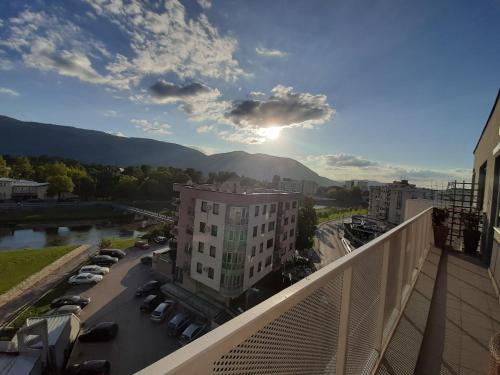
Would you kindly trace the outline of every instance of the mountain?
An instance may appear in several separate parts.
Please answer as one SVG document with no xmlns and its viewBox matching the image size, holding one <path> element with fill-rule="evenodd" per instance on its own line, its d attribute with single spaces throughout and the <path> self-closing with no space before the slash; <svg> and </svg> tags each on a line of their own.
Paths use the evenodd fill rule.
<svg viewBox="0 0 500 375">
<path fill-rule="evenodd" d="M 241 151 L 216 154 L 208 156 L 194 149 L 173 143 L 141 138 L 130 138 L 117 136 L 99 131 L 83 129 L 67 126 L 22 121 L 4 116 L 0 116 L 0 154 L 36 156 L 46 155 L 73 159 L 88 163 L 110 164 L 122 166 L 148 164 L 156 166 L 162 165 L 183 168 L 191 167 L 205 172 L 233 171 L 241 175 L 262 180 L 271 180 L 274 174 L 289 178 L 313 180 L 322 186 L 337 185 L 338 183 L 318 174 L 294 159 L 261 154 L 251 154 Z"/>
</svg>

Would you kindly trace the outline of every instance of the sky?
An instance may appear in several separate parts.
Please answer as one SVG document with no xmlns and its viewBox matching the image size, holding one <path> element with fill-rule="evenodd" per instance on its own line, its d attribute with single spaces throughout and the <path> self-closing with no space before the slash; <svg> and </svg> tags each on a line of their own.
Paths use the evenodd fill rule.
<svg viewBox="0 0 500 375">
<path fill-rule="evenodd" d="M 348 0 L 342 1 L 300 0 L 173 0 L 169 1 L 107 0 L 8 0 L 0 2 L 0 114 L 24 120 L 59 124 L 99 130 L 120 136 L 150 138 L 190 146 L 208 154 L 238 150 L 294 158 L 322 175 L 336 180 L 365 179 L 384 181 L 405 178 L 422 186 L 443 184 L 453 179 L 470 179 L 474 148 L 500 87 L 500 1 L 434 0 L 411 1 L 391 0 Z"/>
</svg>

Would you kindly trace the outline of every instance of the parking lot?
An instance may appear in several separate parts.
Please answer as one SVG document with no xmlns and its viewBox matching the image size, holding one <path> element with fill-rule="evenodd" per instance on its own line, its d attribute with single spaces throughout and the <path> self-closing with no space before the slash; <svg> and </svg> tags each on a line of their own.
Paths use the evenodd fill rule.
<svg viewBox="0 0 500 375">
<path fill-rule="evenodd" d="M 151 267 L 140 263 L 140 257 L 150 252 L 154 249 L 146 250 L 135 249 L 127 250 L 127 256 L 110 268 L 110 273 L 106 275 L 102 281 L 94 286 L 88 286 L 80 285 L 72 287 L 67 294 L 77 294 L 90 297 L 92 301 L 83 310 L 79 316 L 85 327 L 89 327 L 99 322 L 113 321 L 119 324 L 119 332 L 116 338 L 107 342 L 84 343 L 76 342 L 69 363 L 74 363 L 92 359 L 108 359 L 111 363 L 111 374 L 132 374 L 181 347 L 176 338 L 167 335 L 166 323 L 168 319 L 162 323 L 152 323 L 149 314 L 143 313 L 139 310 L 140 305 L 144 298 L 135 297 L 136 288 L 152 279 Z"/>
</svg>

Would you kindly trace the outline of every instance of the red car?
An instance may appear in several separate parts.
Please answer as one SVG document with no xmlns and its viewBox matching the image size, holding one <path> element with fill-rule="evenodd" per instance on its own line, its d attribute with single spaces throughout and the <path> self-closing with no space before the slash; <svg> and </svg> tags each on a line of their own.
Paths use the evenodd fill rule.
<svg viewBox="0 0 500 375">
<path fill-rule="evenodd" d="M 148 242 L 143 240 L 138 240 L 140 241 L 136 241 L 134 246 L 137 248 L 141 249 L 146 250 L 150 248 L 150 246 Z"/>
</svg>

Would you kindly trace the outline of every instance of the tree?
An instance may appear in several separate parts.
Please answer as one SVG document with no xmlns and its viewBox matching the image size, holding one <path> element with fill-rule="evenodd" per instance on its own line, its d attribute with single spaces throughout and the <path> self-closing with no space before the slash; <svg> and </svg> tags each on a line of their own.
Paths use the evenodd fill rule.
<svg viewBox="0 0 500 375">
<path fill-rule="evenodd" d="M 63 175 L 57 175 L 48 177 L 47 181 L 49 182 L 48 194 L 52 196 L 57 195 L 59 199 L 62 194 L 68 192 L 72 192 L 74 188 L 74 184 L 70 177 Z"/>
<path fill-rule="evenodd" d="M 34 170 L 28 157 L 17 157 L 12 167 L 12 174 L 14 178 L 29 178 L 33 175 L 34 171 Z"/>
<path fill-rule="evenodd" d="M 132 176 L 126 175 L 122 175 L 119 179 L 116 188 L 116 196 L 123 198 L 133 198 L 137 195 L 139 184 L 137 178 Z"/>
<path fill-rule="evenodd" d="M 316 227 L 318 220 L 314 206 L 314 202 L 312 198 L 305 198 L 299 210 L 298 216 L 297 231 L 296 246 L 298 250 L 302 250 L 309 249 L 313 246 Z"/>
<path fill-rule="evenodd" d="M 0 155 L 0 177 L 9 177 L 10 172 L 10 168 L 8 167 L 6 162 L 4 158 Z"/>
</svg>

